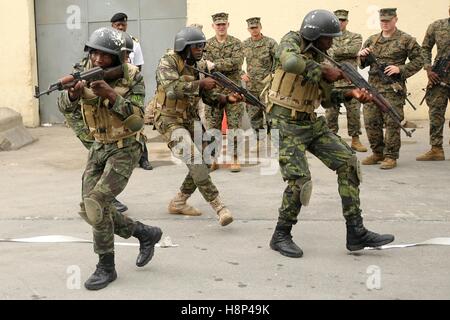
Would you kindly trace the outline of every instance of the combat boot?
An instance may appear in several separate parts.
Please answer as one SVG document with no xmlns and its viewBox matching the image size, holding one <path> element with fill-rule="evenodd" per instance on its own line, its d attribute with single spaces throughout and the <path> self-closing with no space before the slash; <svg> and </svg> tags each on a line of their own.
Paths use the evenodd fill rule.
<svg viewBox="0 0 450 320">
<path fill-rule="evenodd" d="M 233 172 L 239 172 L 241 171 L 241 167 L 239 161 L 238 163 L 238 159 L 237 156 L 234 156 L 234 158 L 233 162 L 230 166 L 230 171 Z"/>
<path fill-rule="evenodd" d="M 230 211 L 224 204 L 218 195 L 214 200 L 209 203 L 216 212 L 219 218 L 219 223 L 221 226 L 225 226 L 229 224 L 234 220 Z"/>
<path fill-rule="evenodd" d="M 118 212 L 122 213 L 128 210 L 128 207 L 124 204 L 119 201 L 115 198 L 114 198 L 112 202 L 112 203 Z"/>
<path fill-rule="evenodd" d="M 356 217 L 346 218 L 347 237 L 346 238 L 346 248 L 350 251 L 355 251 L 363 249 L 366 247 L 379 247 L 385 245 L 394 241 L 395 237 L 390 234 L 383 234 L 381 235 L 366 229 L 363 224 L 363 219 L 360 215 Z"/>
<path fill-rule="evenodd" d="M 293 226 L 281 226 L 277 225 L 273 235 L 270 242 L 270 248 L 281 253 L 282 255 L 294 258 L 298 258 L 302 257 L 303 253 L 302 249 L 295 244 L 292 239 L 291 231 Z"/>
<path fill-rule="evenodd" d="M 109 283 L 117 279 L 117 274 L 115 269 L 114 258 L 114 253 L 108 253 L 104 254 L 99 254 L 99 262 L 96 267 L 95 271 L 84 284 L 86 289 L 91 290 L 98 290 L 106 287 Z"/>
<path fill-rule="evenodd" d="M 416 161 L 441 161 L 445 160 L 445 157 L 444 152 L 442 146 L 432 146 L 431 150 L 417 157 L 416 156 Z"/>
<path fill-rule="evenodd" d="M 180 214 L 192 216 L 198 216 L 202 214 L 199 210 L 191 206 L 186 203 L 187 200 L 191 195 L 180 192 L 174 197 L 176 198 L 172 199 L 168 207 L 168 209 L 169 213 L 174 214 Z"/>
<path fill-rule="evenodd" d="M 384 156 L 381 154 L 377 153 L 373 153 L 373 154 L 369 156 L 364 159 L 363 159 L 361 163 L 364 165 L 374 165 L 379 163 L 380 162 L 384 160 Z"/>
<path fill-rule="evenodd" d="M 160 240 L 162 236 L 162 232 L 160 228 L 145 225 L 139 222 L 136 222 L 135 231 L 134 229 L 133 236 L 139 240 L 140 244 L 139 252 L 138 256 L 136 260 L 136 264 L 138 267 L 142 267 L 146 265 L 152 258 L 154 254 L 154 247 Z"/>
<path fill-rule="evenodd" d="M 388 169 L 392 169 L 396 167 L 397 166 L 397 162 L 396 159 L 388 158 L 390 157 L 385 157 L 385 159 L 381 162 L 380 167 L 380 169 L 384 169 L 386 170 Z"/>
<path fill-rule="evenodd" d="M 361 152 L 367 152 L 367 148 L 363 145 L 362 144 L 359 139 L 359 136 L 353 136 L 352 139 L 351 148 L 356 151 Z"/>
</svg>

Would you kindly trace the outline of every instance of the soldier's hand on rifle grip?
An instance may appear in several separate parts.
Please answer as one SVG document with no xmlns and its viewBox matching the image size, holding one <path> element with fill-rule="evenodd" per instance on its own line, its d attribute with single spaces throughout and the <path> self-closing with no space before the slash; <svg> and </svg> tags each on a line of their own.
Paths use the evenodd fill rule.
<svg viewBox="0 0 450 320">
<path fill-rule="evenodd" d="M 92 90 L 95 95 L 109 100 L 111 104 L 115 104 L 114 103 L 116 99 L 117 95 L 110 85 L 108 84 L 103 80 L 97 80 L 99 81 L 95 81 L 91 82 L 90 86 Z"/>
<path fill-rule="evenodd" d="M 68 89 L 68 92 L 69 98 L 72 102 L 73 101 L 77 100 L 81 95 L 85 86 L 85 81 L 78 81 L 74 86 Z"/>
<path fill-rule="evenodd" d="M 399 74 L 400 72 L 400 68 L 394 65 L 390 65 L 385 68 L 384 73 L 389 76 L 396 75 L 394 74 Z"/>
<path fill-rule="evenodd" d="M 359 57 L 365 57 L 371 53 L 371 48 L 367 47 L 369 48 L 365 48 L 359 51 L 358 54 Z"/>
<path fill-rule="evenodd" d="M 344 78 L 344 76 L 341 70 L 337 68 L 326 66 L 322 66 L 322 75 L 323 77 L 326 81 L 331 83 Z"/>
<path fill-rule="evenodd" d="M 373 100 L 373 96 L 365 89 L 364 89 L 354 88 L 356 89 L 349 90 L 345 95 L 345 96 L 350 97 L 352 97 L 363 103 L 371 102 Z"/>
<path fill-rule="evenodd" d="M 199 83 L 200 89 L 209 90 L 214 89 L 216 86 L 216 81 L 213 79 L 209 77 L 207 77 L 205 78 L 200 80 Z"/>
<path fill-rule="evenodd" d="M 242 95 L 237 93 L 233 93 L 227 96 L 227 102 L 232 104 L 241 102 L 245 101 L 245 97 Z"/>
<path fill-rule="evenodd" d="M 428 80 L 434 85 L 435 85 L 439 84 L 440 80 L 440 78 L 438 74 L 434 72 L 430 69 L 428 69 L 427 72 Z"/>
</svg>

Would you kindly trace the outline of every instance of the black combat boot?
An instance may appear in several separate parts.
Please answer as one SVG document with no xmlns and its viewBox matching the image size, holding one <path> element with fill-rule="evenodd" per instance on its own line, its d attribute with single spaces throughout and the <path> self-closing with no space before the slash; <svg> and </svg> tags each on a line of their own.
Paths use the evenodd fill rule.
<svg viewBox="0 0 450 320">
<path fill-rule="evenodd" d="M 277 225 L 275 229 L 274 233 L 270 242 L 270 246 L 273 250 L 278 251 L 283 255 L 290 257 L 297 258 L 302 257 L 303 253 L 302 249 L 295 244 L 292 239 L 291 231 L 292 229 L 292 225 L 288 226 L 281 226 Z"/>
<path fill-rule="evenodd" d="M 91 290 L 98 290 L 106 287 L 109 283 L 117 279 L 117 274 L 115 269 L 114 258 L 114 253 L 107 253 L 99 255 L 99 262 L 96 267 L 95 271 L 84 284 L 86 289 Z"/>
<path fill-rule="evenodd" d="M 132 236 L 136 237 L 139 240 L 140 244 L 139 254 L 136 260 L 136 264 L 138 267 L 142 267 L 146 265 L 152 258 L 154 253 L 154 247 L 160 240 L 162 236 L 162 232 L 160 228 L 145 225 L 139 222 L 136 222 L 136 226 Z"/>
<path fill-rule="evenodd" d="M 119 201 L 115 198 L 114 198 L 112 202 L 112 203 L 118 212 L 122 213 L 128 210 L 128 207 L 124 204 Z"/>
<path fill-rule="evenodd" d="M 349 251 L 355 251 L 360 250 L 366 247 L 379 247 L 387 244 L 394 241 L 394 236 L 389 234 L 385 234 L 381 235 L 370 231 L 365 228 L 363 224 L 363 220 L 361 216 L 346 218 L 347 236 L 346 246 Z"/>
</svg>

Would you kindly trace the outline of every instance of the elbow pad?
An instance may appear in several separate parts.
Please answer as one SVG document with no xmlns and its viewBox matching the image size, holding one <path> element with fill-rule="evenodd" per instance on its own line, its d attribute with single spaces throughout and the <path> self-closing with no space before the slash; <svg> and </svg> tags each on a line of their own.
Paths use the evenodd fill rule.
<svg viewBox="0 0 450 320">
<path fill-rule="evenodd" d="M 283 70 L 289 73 L 292 73 L 300 75 L 304 73 L 306 66 L 306 64 L 303 58 L 293 54 L 288 53 L 284 53 L 280 56 L 280 60 L 282 67 Z"/>
</svg>

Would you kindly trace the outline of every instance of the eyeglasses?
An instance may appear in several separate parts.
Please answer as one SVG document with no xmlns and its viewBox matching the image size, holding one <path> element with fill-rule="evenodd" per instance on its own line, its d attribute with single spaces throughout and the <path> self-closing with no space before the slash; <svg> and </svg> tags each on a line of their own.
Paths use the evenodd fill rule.
<svg viewBox="0 0 450 320">
<path fill-rule="evenodd" d="M 202 42 L 200 43 L 191 44 L 192 49 L 193 48 L 202 49 L 205 47 L 206 43 Z"/>
</svg>

